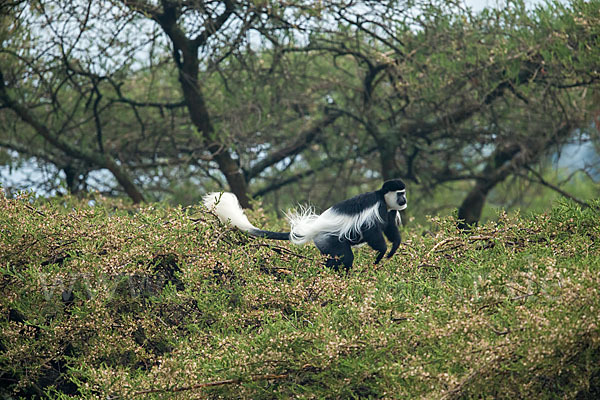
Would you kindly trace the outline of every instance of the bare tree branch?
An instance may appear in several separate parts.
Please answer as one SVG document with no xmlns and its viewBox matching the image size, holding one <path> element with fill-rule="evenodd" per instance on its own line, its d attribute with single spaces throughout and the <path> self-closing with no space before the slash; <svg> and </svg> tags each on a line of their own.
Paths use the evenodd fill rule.
<svg viewBox="0 0 600 400">
<path fill-rule="evenodd" d="M 5 85 L 4 75 L 0 69 L 0 101 L 7 107 L 13 110 L 22 120 L 33 128 L 37 134 L 58 149 L 64 152 L 67 156 L 78 159 L 99 167 L 108 169 L 133 201 L 135 203 L 143 202 L 144 198 L 142 194 L 137 188 L 133 181 L 126 171 L 121 167 L 108 155 L 95 152 L 90 152 L 74 146 L 62 137 L 55 135 L 43 124 L 38 121 L 29 111 L 29 110 L 10 97 Z"/>
<path fill-rule="evenodd" d="M 335 122 L 335 120 L 341 115 L 338 113 L 328 113 L 323 120 L 319 121 L 313 126 L 299 134 L 297 139 L 292 143 L 287 146 L 274 151 L 247 171 L 245 175 L 249 181 L 257 176 L 266 169 L 288 157 L 299 154 L 306 149 L 309 145 L 315 141 L 323 129 Z"/>
<path fill-rule="evenodd" d="M 549 188 L 564 197 L 571 200 L 585 208 L 591 207 L 590 204 L 580 199 L 569 193 L 557 186 L 545 180 L 541 174 L 529 166 L 525 169 L 535 176 L 535 180 L 527 174 L 518 173 L 517 175 L 532 182 L 537 183 Z"/>
</svg>

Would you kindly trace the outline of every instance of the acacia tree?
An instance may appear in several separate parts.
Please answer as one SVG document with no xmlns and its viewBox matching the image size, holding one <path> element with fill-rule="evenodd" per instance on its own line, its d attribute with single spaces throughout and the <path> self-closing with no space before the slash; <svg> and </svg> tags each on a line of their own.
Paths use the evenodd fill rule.
<svg viewBox="0 0 600 400">
<path fill-rule="evenodd" d="M 332 200 L 351 194 L 346 188 L 374 178 L 404 177 L 431 191 L 446 182 L 465 181 L 473 183 L 458 216 L 470 223 L 478 219 L 487 194 L 506 177 L 527 171 L 587 123 L 598 78 L 597 1 L 547 5 L 532 13 L 516 2 L 501 10 L 473 13 L 450 2 L 358 2 L 336 1 L 322 3 L 225 1 L 206 2 L 125 0 L 111 2 L 40 0 L 26 8 L 23 3 L 13 3 L 2 41 L 0 69 L 3 73 L 0 120 L 12 135 L 1 140 L 0 146 L 44 159 L 72 176 L 107 167 L 137 202 L 156 184 L 162 191 L 174 181 L 196 178 L 193 183 L 222 186 L 221 176 L 247 207 L 250 193 L 264 195 L 293 185 L 303 197 L 308 181 L 326 182 Z"/>
<path fill-rule="evenodd" d="M 4 110 L 2 117 L 5 122 L 16 116 L 22 123 L 15 123 L 13 131 L 9 130 L 3 135 L 2 146 L 30 156 L 42 158 L 65 170 L 68 181 L 91 170 L 106 168 L 134 202 L 144 201 L 144 197 L 126 165 L 125 159 L 118 154 L 124 149 L 114 142 L 109 132 L 112 121 L 106 114 L 117 103 L 113 100 L 106 101 L 106 88 L 111 86 L 118 91 L 119 87 L 113 79 L 126 68 L 129 62 L 120 50 L 115 51 L 114 59 L 106 59 L 110 49 L 106 43 L 92 41 L 86 34 L 86 30 L 91 29 L 92 21 L 107 29 L 102 23 L 112 19 L 113 15 L 104 15 L 90 3 L 65 5 L 40 2 L 30 4 L 17 2 L 12 5 L 2 27 L 2 49 L 0 53 L 0 104 Z M 125 23 L 110 25 L 118 31 L 124 29 Z M 38 27 L 41 31 L 33 32 L 34 27 Z M 109 41 L 114 35 L 104 36 Z"/>
<path fill-rule="evenodd" d="M 353 85 L 336 93 L 336 108 L 360 127 L 376 150 L 383 179 L 401 176 L 430 188 L 442 183 L 463 180 L 475 182 L 459 208 L 458 217 L 467 224 L 478 222 L 487 194 L 510 175 L 522 173 L 578 134 L 587 129 L 598 106 L 588 92 L 597 90 L 600 77 L 598 71 L 599 49 L 597 45 L 599 21 L 598 2 L 578 2 L 550 4 L 529 12 L 522 2 L 510 2 L 506 8 L 474 13 L 451 2 L 441 1 L 421 5 L 416 11 L 410 3 L 390 2 L 384 4 L 365 2 L 373 7 L 343 5 L 332 6 L 331 13 L 338 24 L 334 30 L 323 28 L 303 50 L 332 55 L 336 67 L 352 78 Z M 342 58 L 351 62 L 338 62 Z"/>
<path fill-rule="evenodd" d="M 4 39 L 0 69 L 3 73 L 0 91 L 2 106 L 17 115 L 31 134 L 23 134 L 20 125 L 2 146 L 33 156 L 46 151 L 48 145 L 58 157 L 46 157 L 46 161 L 56 162 L 66 173 L 76 161 L 88 170 L 107 168 L 135 202 L 143 201 L 142 187 L 145 171 L 181 167 L 197 166 L 209 176 L 214 164 L 245 207 L 249 205 L 247 182 L 283 160 L 301 153 L 337 118 L 333 113 L 323 114 L 324 107 L 312 107 L 311 115 L 304 109 L 308 100 L 269 107 L 260 104 L 261 109 L 271 109 L 288 118 L 276 126 L 241 124 L 250 130 L 233 135 L 229 132 L 237 119 L 253 116 L 233 115 L 232 123 L 223 120 L 232 116 L 223 100 L 231 85 L 225 76 L 231 72 L 248 77 L 247 87 L 256 87 L 261 78 L 249 74 L 257 69 L 250 64 L 258 59 L 254 54 L 250 37 L 285 35 L 291 28 L 283 9 L 276 2 L 257 5 L 252 2 L 196 2 L 163 1 L 158 4 L 143 1 L 79 2 L 44 0 L 35 2 L 32 8 L 14 3 L 13 19 Z M 265 141 L 264 135 L 300 121 L 297 134 L 266 146 L 243 167 L 240 162 L 254 145 Z M 268 78 L 287 73 L 276 58 L 271 57 Z M 31 38 L 30 47 L 13 38 L 16 29 Z M 29 152 L 23 143 L 40 138 L 44 141 Z M 300 20 L 305 12 L 298 6 L 299 14 L 291 16 Z M 293 112 L 281 111 L 287 105 L 292 106 Z M 12 114 L 3 113 L 6 122 Z"/>
<path fill-rule="evenodd" d="M 155 6 L 149 2 L 138 0 L 126 0 L 122 3 L 144 16 L 149 17 L 161 27 L 171 42 L 173 59 L 177 68 L 179 79 L 186 105 L 191 121 L 200 133 L 202 142 L 216 162 L 229 183 L 231 189 L 238 197 L 243 206 L 249 206 L 249 201 L 246 182 L 239 165 L 233 157 L 229 149 L 225 147 L 218 139 L 208 111 L 199 78 L 200 65 L 199 56 L 199 49 L 207 45 L 211 37 L 220 30 L 228 29 L 235 31 L 235 35 L 243 35 L 248 28 L 248 23 L 258 16 L 250 9 L 240 9 L 237 4 L 232 1 L 217 2 L 213 4 L 195 3 L 184 4 L 178 1 L 161 1 L 159 6 Z M 195 23 L 190 33 L 185 32 L 184 18 L 185 14 L 192 14 Z M 236 12 L 240 12 L 240 26 L 236 27 L 229 21 L 234 18 Z"/>
</svg>

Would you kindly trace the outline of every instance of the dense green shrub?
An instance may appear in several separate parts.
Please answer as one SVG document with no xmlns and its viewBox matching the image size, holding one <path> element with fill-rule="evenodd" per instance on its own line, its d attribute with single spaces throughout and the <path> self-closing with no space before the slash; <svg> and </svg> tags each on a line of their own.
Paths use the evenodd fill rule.
<svg viewBox="0 0 600 400">
<path fill-rule="evenodd" d="M 452 219 L 432 218 L 429 228 L 412 226 L 403 233 L 405 241 L 398 255 L 378 266 L 371 265 L 375 255 L 366 246 L 356 250 L 355 268 L 345 275 L 323 268 L 314 246 L 299 247 L 249 238 L 218 223 L 206 210 L 152 205 L 136 209 L 98 199 L 91 205 L 66 198 L 40 203 L 26 195 L 12 200 L 0 195 L 0 396 L 65 398 L 74 395 L 87 398 L 358 398 L 594 398 L 600 394 L 600 332 L 597 315 L 600 308 L 600 261 L 598 211 L 559 203 L 551 213 L 524 217 L 501 214 L 495 222 L 466 233 L 458 232 Z M 283 225 L 258 211 L 250 218 L 275 230 Z"/>
</svg>

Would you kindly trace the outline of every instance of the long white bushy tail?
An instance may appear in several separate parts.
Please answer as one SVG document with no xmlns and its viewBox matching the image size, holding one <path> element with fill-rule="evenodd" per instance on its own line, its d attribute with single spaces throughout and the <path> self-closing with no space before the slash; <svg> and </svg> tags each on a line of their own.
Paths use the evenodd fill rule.
<svg viewBox="0 0 600 400">
<path fill-rule="evenodd" d="M 337 212 L 333 207 L 328 209 L 320 215 L 315 214 L 313 208 L 300 206 L 299 210 L 288 212 L 286 216 L 290 225 L 290 232 L 275 232 L 258 229 L 250 222 L 243 211 L 236 196 L 232 193 L 212 192 L 203 197 L 203 204 L 216 214 L 223 223 L 229 223 L 252 235 L 277 240 L 289 240 L 298 245 L 304 244 L 313 240 L 320 235 L 328 235 L 337 236 L 341 239 L 354 240 L 361 235 L 361 229 L 370 227 L 374 224 L 383 221 L 378 211 L 377 203 L 355 215 L 348 215 Z"/>
<path fill-rule="evenodd" d="M 208 209 L 216 214 L 222 223 L 230 224 L 244 231 L 257 236 L 269 237 L 275 239 L 288 239 L 297 244 L 303 244 L 312 240 L 319 231 L 316 231 L 314 222 L 320 217 L 314 213 L 312 207 L 300 207 L 299 211 L 290 212 L 286 214 L 291 227 L 291 233 L 277 233 L 268 231 L 264 231 L 256 227 L 249 221 L 242 208 L 235 194 L 227 192 L 213 192 L 206 194 L 203 198 L 203 203 Z"/>
<path fill-rule="evenodd" d="M 214 212 L 223 223 L 229 223 L 244 231 L 259 230 L 248 219 L 244 213 L 242 208 L 237 198 L 233 193 L 223 192 L 213 192 L 203 196 L 203 203 L 208 209 Z"/>
</svg>

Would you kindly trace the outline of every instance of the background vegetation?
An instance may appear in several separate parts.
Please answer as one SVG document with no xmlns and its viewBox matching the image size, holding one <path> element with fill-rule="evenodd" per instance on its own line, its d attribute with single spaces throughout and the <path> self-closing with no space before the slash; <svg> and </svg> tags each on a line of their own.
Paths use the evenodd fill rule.
<svg viewBox="0 0 600 400">
<path fill-rule="evenodd" d="M 176 204 L 194 204 L 208 190 L 225 189 L 235 192 L 245 207 L 257 196 L 278 212 L 298 202 L 310 202 L 322 208 L 357 193 L 375 189 L 384 178 L 401 177 L 409 183 L 414 216 L 450 211 L 469 223 L 479 221 L 490 192 L 495 206 L 526 207 L 544 187 L 583 203 L 598 195 L 598 108 L 600 4 L 596 1 L 548 2 L 529 7 L 522 1 L 510 1 L 504 6 L 475 12 L 455 1 L 276 1 L 187 1 L 105 0 L 101 1 L 15 0 L 1 5 L 0 58 L 0 146 L 3 163 L 18 169 L 23 163 L 36 165 L 32 178 L 6 190 L 30 189 L 35 186 L 47 193 L 98 191 L 110 195 L 126 194 L 135 202 L 166 200 Z M 595 188 L 583 198 L 565 189 L 567 182 Z M 577 148 L 579 161 L 557 163 L 559 153 Z"/>
</svg>

